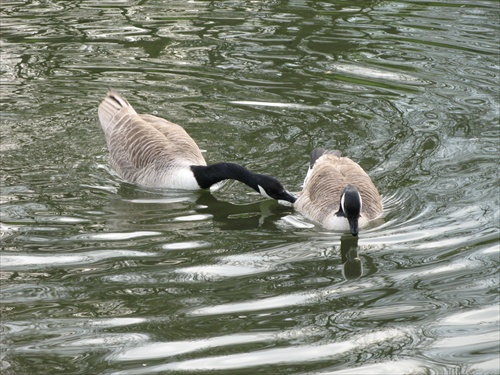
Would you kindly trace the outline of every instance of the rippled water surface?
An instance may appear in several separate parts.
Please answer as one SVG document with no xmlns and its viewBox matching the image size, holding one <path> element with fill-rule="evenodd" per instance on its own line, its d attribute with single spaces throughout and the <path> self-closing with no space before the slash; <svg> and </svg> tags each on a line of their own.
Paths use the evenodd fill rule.
<svg viewBox="0 0 500 375">
<path fill-rule="evenodd" d="M 299 1 L 4 1 L 1 10 L 1 323 L 0 368 L 3 374 L 150 374 L 185 373 L 259 374 L 493 374 L 499 373 L 499 107 L 499 3 L 495 1 Z M 262 198 L 240 183 L 228 182 L 216 193 L 144 190 L 121 181 L 110 168 L 104 138 L 97 119 L 96 108 L 110 86 L 122 92 L 139 112 L 156 114 L 183 125 L 202 148 L 208 162 L 231 161 L 279 178 L 291 191 L 299 192 L 307 169 L 309 153 L 315 147 L 339 149 L 362 165 L 380 189 L 385 207 L 384 217 L 354 238 L 322 229 L 286 206 Z"/>
</svg>

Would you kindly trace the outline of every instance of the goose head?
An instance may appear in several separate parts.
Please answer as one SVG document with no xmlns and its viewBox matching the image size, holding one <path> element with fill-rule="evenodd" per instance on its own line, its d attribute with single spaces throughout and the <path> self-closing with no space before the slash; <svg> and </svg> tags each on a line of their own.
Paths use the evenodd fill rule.
<svg viewBox="0 0 500 375">
<path fill-rule="evenodd" d="M 297 198 L 287 191 L 283 185 L 275 178 L 271 176 L 263 175 L 258 175 L 254 182 L 255 184 L 254 189 L 258 192 L 263 196 L 273 199 L 277 200 L 281 200 L 289 202 L 293 204 Z"/>
<path fill-rule="evenodd" d="M 348 184 L 344 189 L 341 195 L 339 214 L 341 216 L 345 216 L 349 223 L 350 231 L 353 236 L 358 236 L 358 219 L 359 219 L 362 207 L 362 199 L 360 193 L 354 185 Z"/>
</svg>

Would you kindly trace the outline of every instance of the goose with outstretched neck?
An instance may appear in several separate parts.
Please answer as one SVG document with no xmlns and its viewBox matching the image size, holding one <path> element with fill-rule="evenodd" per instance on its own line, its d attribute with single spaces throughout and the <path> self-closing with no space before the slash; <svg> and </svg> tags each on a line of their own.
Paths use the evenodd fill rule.
<svg viewBox="0 0 500 375">
<path fill-rule="evenodd" d="M 221 181 L 229 179 L 237 180 L 245 184 L 264 196 L 272 199 L 287 201 L 291 203 L 295 202 L 296 198 L 286 190 L 282 184 L 274 177 L 253 172 L 238 164 L 225 162 L 208 165 L 196 143 L 182 127 L 164 119 L 149 114 L 138 114 L 125 98 L 113 90 L 109 90 L 106 96 L 99 106 L 98 112 L 100 123 L 104 132 L 110 154 L 112 168 L 126 181 L 145 187 L 156 188 L 193 190 L 206 189 Z"/>
</svg>

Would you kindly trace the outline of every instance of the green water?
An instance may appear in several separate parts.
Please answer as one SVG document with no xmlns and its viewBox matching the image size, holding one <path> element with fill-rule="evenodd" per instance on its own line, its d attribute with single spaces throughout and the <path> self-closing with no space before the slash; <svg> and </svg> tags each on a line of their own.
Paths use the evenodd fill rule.
<svg viewBox="0 0 500 375">
<path fill-rule="evenodd" d="M 499 82 L 499 3 L 495 1 L 101 1 L 4 1 L 1 8 L 1 175 L 1 273 L 0 371 L 5 374 L 139 374 L 201 373 L 234 374 L 499 374 L 499 348 Z M 110 86 L 120 91 L 139 112 L 152 113 L 183 125 L 204 151 L 208 162 L 231 161 L 277 177 L 290 191 L 299 192 L 307 170 L 309 153 L 315 147 L 339 149 L 367 170 L 383 196 L 384 218 L 360 233 L 358 242 L 339 233 L 325 231 L 286 206 L 264 199 L 241 183 L 228 182 L 217 192 L 148 191 L 125 183 L 111 171 L 105 141 L 97 119 L 97 106 Z"/>
</svg>

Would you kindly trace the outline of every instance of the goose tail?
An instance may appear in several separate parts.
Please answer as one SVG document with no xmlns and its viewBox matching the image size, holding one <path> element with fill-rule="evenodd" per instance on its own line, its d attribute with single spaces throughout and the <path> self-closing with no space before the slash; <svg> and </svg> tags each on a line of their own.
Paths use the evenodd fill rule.
<svg viewBox="0 0 500 375">
<path fill-rule="evenodd" d="M 311 152 L 310 159 L 310 164 L 309 168 L 312 169 L 317 159 L 326 154 L 332 154 L 338 156 L 336 157 L 341 157 L 342 155 L 341 151 L 335 150 L 328 150 L 321 148 L 316 148 Z"/>
<path fill-rule="evenodd" d="M 313 172 L 313 168 L 317 160 L 321 157 L 326 154 L 332 154 L 338 156 L 336 157 L 341 157 L 342 153 L 340 151 L 336 150 L 327 150 L 323 148 L 315 148 L 311 153 L 310 158 L 310 162 L 308 170 L 302 186 L 304 187 L 307 183 Z"/>
<path fill-rule="evenodd" d="M 113 128 L 120 120 L 124 115 L 129 114 L 137 114 L 133 108 L 126 99 L 122 97 L 119 93 L 114 90 L 110 88 L 106 96 L 99 106 L 98 110 L 98 114 L 101 125 L 107 137 Z M 120 113 L 119 117 L 117 115 Z"/>
</svg>

